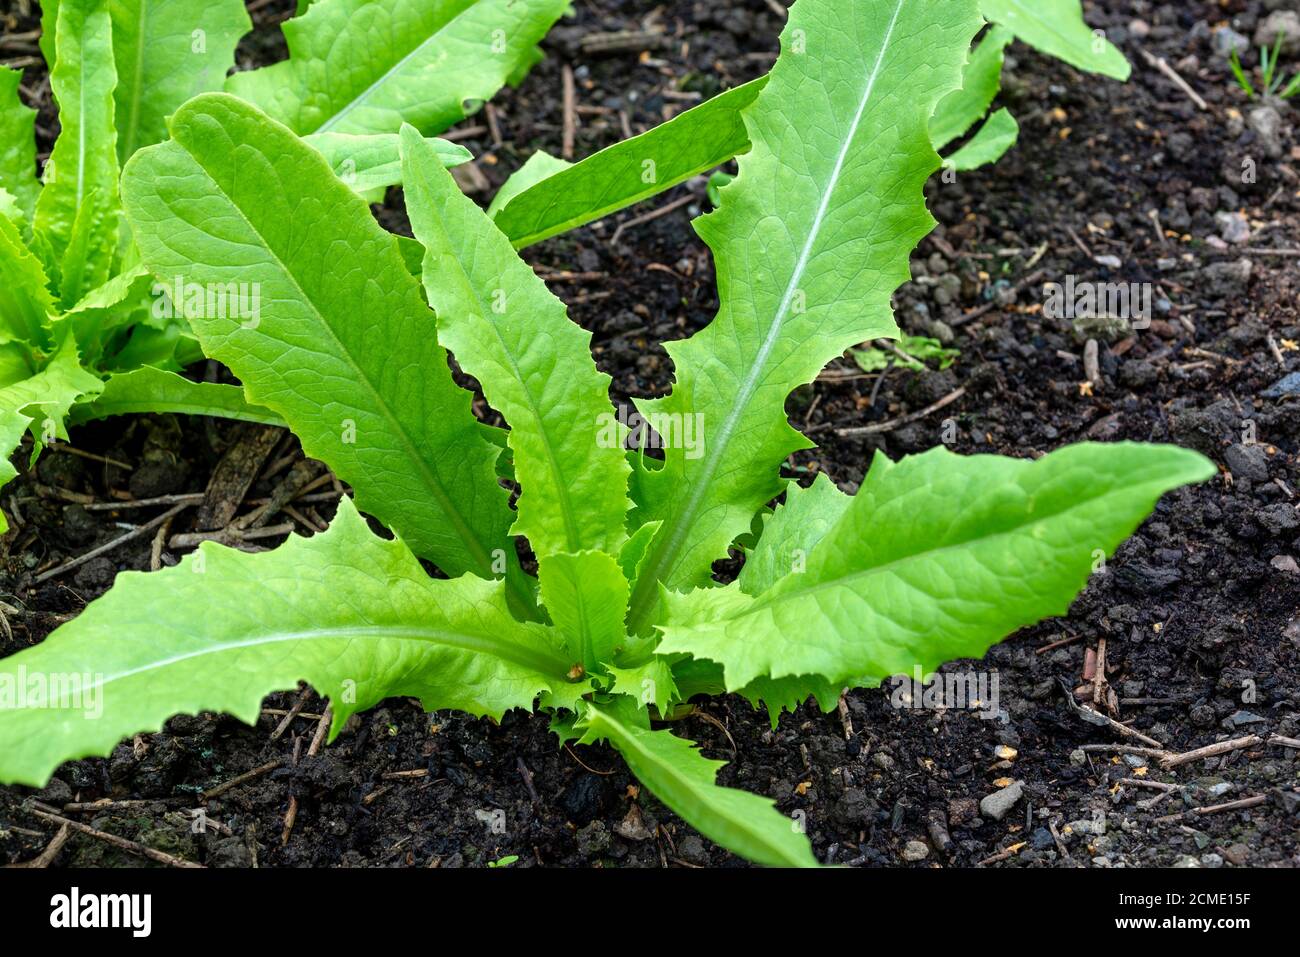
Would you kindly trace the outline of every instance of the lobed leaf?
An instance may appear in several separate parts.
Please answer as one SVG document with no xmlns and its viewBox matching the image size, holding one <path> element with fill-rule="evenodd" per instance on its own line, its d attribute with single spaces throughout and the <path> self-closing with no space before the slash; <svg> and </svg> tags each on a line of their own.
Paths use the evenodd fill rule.
<svg viewBox="0 0 1300 957">
<path fill-rule="evenodd" d="M 722 787 L 715 783 L 716 773 L 726 763 L 705 758 L 691 742 L 665 731 L 652 731 L 637 725 L 609 705 L 588 704 L 579 725 L 584 732 L 582 744 L 606 739 L 621 753 L 633 774 L 661 801 L 709 839 L 759 864 L 786 867 L 817 867 L 807 840 L 793 821 L 780 813 L 770 800 L 742 790 Z"/>
<path fill-rule="evenodd" d="M 723 190 L 723 207 L 697 221 L 697 230 L 714 251 L 722 307 L 712 323 L 689 340 L 666 344 L 677 374 L 673 390 L 666 398 L 637 402 L 646 418 L 686 424 L 688 417 L 703 417 L 704 449 L 667 448 L 660 469 L 643 461 L 633 480 L 636 522 L 662 522 L 630 599 L 629 629 L 641 633 L 652 623 L 660 582 L 674 590 L 705 583 L 711 567 L 762 504 L 782 491 L 777 472 L 782 459 L 808 443 L 787 422 L 783 404 L 793 389 L 812 380 L 830 359 L 864 339 L 898 334 L 889 306 L 892 293 L 909 276 L 909 252 L 934 223 L 924 206 L 923 185 L 940 162 L 929 142 L 928 122 L 938 101 L 958 86 L 971 41 L 981 23 L 973 0 L 906 2 L 902 0 L 852 0 L 834 6 L 798 2 L 792 7 L 776 66 L 754 104 L 742 113 L 753 147 L 739 162 L 739 177 Z"/>
<path fill-rule="evenodd" d="M 434 320 L 392 237 L 376 223 L 365 203 L 336 178 L 324 159 L 287 129 L 228 94 L 206 94 L 188 102 L 172 120 L 173 141 L 142 150 L 128 163 L 123 182 L 128 214 L 145 262 L 166 283 L 176 276 L 203 289 L 241 283 L 258 297 L 257 315 L 189 315 L 207 355 L 225 362 L 243 383 L 247 399 L 280 415 L 301 439 L 307 454 L 325 461 L 356 490 L 359 505 L 397 531 L 414 551 L 454 577 L 469 571 L 486 578 L 508 571 L 516 600 L 527 607 L 532 593 L 518 568 L 507 532 L 511 514 L 494 472 L 498 449 L 485 440 L 470 409 L 470 395 L 454 384 L 444 350 L 436 343 Z"/>
<path fill-rule="evenodd" d="M 805 571 L 786 576 L 754 598 L 731 586 L 669 596 L 660 653 L 686 653 L 722 664 L 728 689 L 741 689 L 757 679 L 817 674 L 833 684 L 872 682 L 919 667 L 927 671 L 952 658 L 982 657 L 987 648 L 1019 628 L 1065 612 L 1094 569 L 1095 563 L 1131 534 L 1165 491 L 1213 476 L 1215 466 L 1198 454 L 1175 447 L 1123 444 L 1070 446 L 1033 461 L 987 456 L 958 456 L 941 447 L 893 464 L 879 452 L 861 488 L 840 519 L 810 552 Z"/>
<path fill-rule="evenodd" d="M 226 90 L 247 100 L 298 133 L 395 133 L 405 121 L 426 134 L 439 133 L 468 114 L 536 60 L 535 46 L 567 8 L 570 0 L 318 0 L 301 16 L 286 22 L 283 27 L 290 54 L 287 60 L 257 70 L 235 74 L 227 80 Z"/>
<path fill-rule="evenodd" d="M 932 145 L 939 151 L 969 131 L 986 113 L 1000 89 L 1005 47 L 1014 39 L 1014 34 L 1004 27 L 992 26 L 975 47 L 965 68 L 961 87 L 941 100 L 929 124 Z"/>
<path fill-rule="evenodd" d="M 122 737 L 158 729 L 172 714 L 219 710 L 253 724 L 265 694 L 306 681 L 330 699 L 335 735 L 352 714 L 394 694 L 418 696 L 428 709 L 453 708 L 498 718 L 511 707 L 530 707 L 539 693 L 564 686 L 567 668 L 553 632 L 542 625 L 517 622 L 508 610 L 503 584 L 469 576 L 451 581 L 430 579 L 404 543 L 377 538 L 346 498 L 328 531 L 308 539 L 294 537 L 276 550 L 251 555 L 207 542 L 175 567 L 152 573 L 122 572 L 113 588 L 40 644 L 0 661 L 0 781 L 40 786 L 63 760 L 108 754 Z M 50 690 L 46 700 L 32 698 L 43 687 Z"/>
<path fill-rule="evenodd" d="M 56 310 L 48 285 L 48 280 L 41 261 L 23 242 L 18 226 L 8 217 L 0 216 L 0 343 L 20 343 L 31 349 L 42 350 L 52 345 L 51 316 Z"/>
<path fill-rule="evenodd" d="M 463 195 L 436 155 L 411 126 L 402 129 L 404 191 L 413 232 L 426 249 L 422 275 L 426 294 L 438 317 L 439 340 L 451 350 L 461 368 L 480 382 L 485 398 L 511 425 L 507 440 L 514 454 L 515 473 L 521 488 L 513 533 L 526 536 L 540 560 L 560 552 L 606 551 L 614 555 L 626 537 L 628 463 L 620 437 L 614 434 L 616 422 L 608 391 L 610 376 L 598 372 L 590 350 L 591 334 L 569 320 L 566 309 L 472 200 Z"/>
</svg>

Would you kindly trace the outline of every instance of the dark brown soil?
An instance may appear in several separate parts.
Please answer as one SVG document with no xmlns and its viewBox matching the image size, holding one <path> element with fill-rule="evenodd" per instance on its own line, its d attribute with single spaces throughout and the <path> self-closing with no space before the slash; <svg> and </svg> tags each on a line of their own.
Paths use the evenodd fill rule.
<svg viewBox="0 0 1300 957">
<path fill-rule="evenodd" d="M 1210 484 L 1172 494 L 1075 603 L 1070 615 L 1011 636 L 980 662 L 953 663 L 947 672 L 996 672 L 1002 721 L 967 711 L 894 708 L 888 687 L 849 693 L 845 715 L 804 708 L 771 731 L 766 718 L 735 697 L 702 702 L 678 729 L 729 763 L 721 781 L 774 797 L 784 812 L 804 811 L 816 854 L 826 863 L 902 866 L 908 842 L 922 842 L 926 856 L 910 866 L 970 866 L 1014 847 L 998 866 L 1300 865 L 1300 770 L 1294 749 L 1263 743 L 1164 772 L 1136 756 L 1075 749 L 1127 740 L 1081 719 L 1066 702 L 1102 640 L 1120 719 L 1176 752 L 1247 734 L 1300 737 L 1300 517 L 1297 513 L 1300 378 L 1273 386 L 1300 369 L 1300 167 L 1295 107 L 1280 106 L 1278 143 L 1263 142 L 1246 118 L 1252 109 L 1214 49 L 1216 30 L 1228 23 L 1247 36 L 1273 0 L 1109 0 L 1084 5 L 1136 65 L 1129 85 L 1084 76 L 1015 46 L 1001 99 L 1022 122 L 1020 145 L 993 168 L 931 185 L 931 208 L 942 225 L 915 254 L 915 278 L 895 300 L 905 330 L 949 339 L 962 355 L 950 370 L 854 377 L 851 360 L 789 401 L 791 418 L 822 446 L 789 462 L 790 475 L 825 473 L 852 490 L 878 447 L 896 458 L 946 441 L 958 451 L 1033 456 L 1080 439 L 1170 441 L 1200 449 L 1224 467 Z M 213 866 L 480 866 L 514 854 L 520 866 L 740 866 L 638 788 L 614 751 L 559 747 L 544 718 L 511 713 L 500 725 L 393 699 L 357 719 L 333 747 L 289 767 L 316 727 L 306 716 L 274 742 L 275 714 L 251 728 L 220 716 L 179 717 L 103 759 L 68 763 L 40 796 L 53 805 L 108 799 L 146 802 L 77 813 L 94 826 Z M 497 144 L 482 113 L 461 126 L 492 189 L 536 148 L 561 151 L 560 67 L 573 65 L 581 107 L 578 156 L 651 126 L 693 101 L 762 73 L 771 64 L 782 19 L 769 4 L 597 0 L 551 33 L 546 63 L 496 101 Z M 106 422 L 73 434 L 74 447 L 130 463 L 131 470 L 56 452 L 3 492 L 15 528 L 4 541 L 1 597 L 15 607 L 0 654 L 33 644 L 107 588 L 118 570 L 149 567 L 149 536 L 38 587 L 31 575 L 110 540 L 159 510 L 89 511 L 65 493 L 99 501 L 205 489 L 221 454 L 243 434 L 224 422 L 144 418 Z M 620 397 L 667 390 L 672 368 L 659 344 L 702 328 L 717 308 L 710 257 L 688 222 L 707 207 L 701 180 L 643 206 L 527 251 L 537 268 L 584 277 L 552 284 L 587 329 Z M 1100 382 L 1084 387 L 1083 337 L 1042 313 L 1042 281 L 1088 280 L 1156 283 L 1152 326 L 1099 343 Z M 34 858 L 54 832 L 23 810 L 29 789 L 0 789 L 0 863 Z M 584 36 L 661 26 L 666 40 L 653 51 L 598 57 L 581 52 Z M 917 412 L 962 385 L 966 394 L 944 410 L 861 443 L 835 431 Z M 59 865 L 133 865 L 140 861 L 90 838 L 72 838 Z M 251 63 L 277 55 L 281 1 L 258 10 L 259 33 L 242 48 Z M 977 802 L 1003 777 L 1023 782 L 1024 798 L 1000 821 L 979 814 Z M 1205 112 L 1142 58 L 1141 50 L 1166 58 L 1210 103 Z M 1266 800 L 1252 808 L 1161 822 L 1163 815 L 1259 794 Z M 205 802 L 201 792 L 277 759 L 281 768 Z M 1216 239 L 1238 212 L 1253 232 L 1243 245 Z M 646 223 L 631 219 L 687 194 L 690 204 Z M 1124 778 L 1186 785 L 1150 806 L 1162 791 L 1120 782 Z M 267 497 L 286 472 L 257 480 L 247 498 Z M 291 797 L 299 807 L 288 843 L 280 841 Z M 45 103 L 49 87 L 34 66 L 27 83 Z M 222 825 L 192 834 L 191 809 Z M 267 708 L 290 708 L 297 694 L 271 695 Z M 1242 183 L 1244 159 L 1256 163 L 1257 182 Z"/>
</svg>

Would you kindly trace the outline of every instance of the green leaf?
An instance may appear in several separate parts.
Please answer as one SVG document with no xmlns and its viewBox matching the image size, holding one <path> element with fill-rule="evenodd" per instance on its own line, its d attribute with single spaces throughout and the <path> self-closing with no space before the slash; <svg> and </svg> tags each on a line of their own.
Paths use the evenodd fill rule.
<svg viewBox="0 0 1300 957">
<path fill-rule="evenodd" d="M 983 657 L 987 648 L 1017 629 L 1066 611 L 1100 559 L 1131 534 L 1165 491 L 1215 475 L 1214 465 L 1196 453 L 1174 447 L 1123 443 L 1074 445 L 1033 461 L 987 456 L 961 457 L 940 448 L 893 463 L 879 453 L 852 505 L 809 554 L 805 571 L 787 576 L 754 598 L 730 586 L 671 596 L 660 653 L 686 653 L 723 664 L 728 689 L 740 688 L 761 677 L 818 674 L 833 683 L 875 681 L 919 667 L 927 671 L 950 659 Z"/>
<path fill-rule="evenodd" d="M 783 403 L 794 388 L 812 381 L 829 360 L 868 338 L 897 335 L 889 298 L 909 276 L 909 253 L 934 224 L 925 207 L 923 186 L 940 161 L 929 143 L 928 122 L 939 99 L 957 87 L 973 36 L 982 24 L 972 0 L 923 5 L 897 0 L 849 0 L 834 5 L 797 3 L 791 9 L 780 56 L 756 102 L 742 114 L 753 144 L 719 209 L 697 221 L 697 230 L 714 251 L 722 307 L 713 322 L 690 340 L 666 344 L 677 373 L 672 394 L 637 404 L 643 415 L 682 424 L 702 416 L 704 449 L 667 448 L 661 469 L 644 462 L 633 482 L 636 522 L 663 521 L 632 595 L 628 627 L 637 634 L 651 625 L 660 581 L 675 590 L 707 582 L 711 567 L 763 503 L 780 493 L 779 465 L 790 453 L 809 444 L 787 422 Z"/>
<path fill-rule="evenodd" d="M 0 781 L 40 786 L 63 760 L 107 754 L 124 736 L 158 729 L 171 714 L 218 710 L 254 723 L 265 694 L 305 681 L 330 698 L 335 735 L 350 715 L 394 694 L 419 696 L 428 709 L 453 708 L 498 718 L 511 707 L 530 707 L 538 693 L 565 685 L 565 665 L 552 630 L 512 619 L 501 584 L 469 576 L 451 581 L 430 579 L 401 540 L 386 541 L 374 536 L 346 498 L 328 531 L 308 539 L 294 537 L 276 550 L 250 555 L 207 542 L 176 567 L 154 573 L 122 572 L 113 588 L 40 644 L 0 661 Z M 58 689 L 47 702 L 32 697 L 42 686 Z"/>
<path fill-rule="evenodd" d="M 539 567 L 540 590 L 543 604 L 565 641 L 574 662 L 581 664 L 587 674 L 595 674 L 600 666 L 612 661 L 615 653 L 625 642 L 623 620 L 626 609 L 629 586 L 616 560 L 605 552 L 588 551 L 574 554 L 554 554 L 542 560 Z"/>
<path fill-rule="evenodd" d="M 987 19 L 1012 31 L 1017 38 L 1044 53 L 1062 60 L 1084 71 L 1101 74 L 1123 81 L 1129 79 L 1131 68 L 1124 55 L 1106 39 L 1103 31 L 1091 29 L 1084 20 L 1080 0 L 980 0 L 981 11 Z"/>
<path fill-rule="evenodd" d="M 108 0 L 61 0 L 57 16 L 57 61 L 50 75 L 51 87 L 59 106 L 60 133 L 44 172 L 45 184 L 35 206 L 33 228 L 50 249 L 60 268 L 60 298 L 66 307 L 109 278 L 116 250 L 119 218 L 114 100 L 116 81 Z"/>
<path fill-rule="evenodd" d="M 364 195 L 373 190 L 401 184 L 401 163 L 398 134 L 365 134 L 319 133 L 303 137 L 304 141 L 323 156 L 340 179 L 358 194 Z M 443 166 L 449 168 L 472 160 L 472 154 L 464 147 L 440 138 L 427 138 L 427 142 Z"/>
<path fill-rule="evenodd" d="M 317 0 L 304 15 L 284 23 L 283 30 L 290 53 L 289 60 L 228 78 L 225 89 L 251 102 L 298 133 L 395 133 L 405 121 L 427 134 L 439 133 L 490 99 L 524 64 L 533 62 L 535 46 L 568 6 L 569 0 Z"/>
<path fill-rule="evenodd" d="M 809 553 L 844 513 L 853 498 L 838 489 L 823 472 L 817 476 L 811 486 L 806 489 L 790 482 L 784 504 L 767 520 L 757 544 L 747 556 L 737 580 L 739 589 L 750 595 L 761 594 L 782 578 L 805 567 Z"/>
<path fill-rule="evenodd" d="M 653 656 L 645 662 L 624 668 L 608 664 L 606 669 L 613 680 L 611 691 L 631 698 L 644 706 L 653 705 L 661 715 L 666 715 L 672 704 L 681 699 L 674 681 L 671 663 L 663 656 Z"/>
<path fill-rule="evenodd" d="M 44 269 L 40 261 L 23 242 L 17 225 L 7 217 L 0 216 L 0 344 L 14 342 L 39 350 L 47 349 L 52 342 L 50 318 L 55 309 Z"/>
<path fill-rule="evenodd" d="M 241 386 L 192 381 L 172 372 L 146 366 L 135 370 L 109 376 L 103 386 L 103 391 L 88 402 L 79 404 L 72 409 L 71 417 L 74 424 L 123 414 L 164 412 L 217 417 L 276 426 L 285 426 L 284 419 L 270 411 L 250 404 L 245 400 Z"/>
<path fill-rule="evenodd" d="M 9 409 L 0 408 L 0 489 L 19 473 L 10 460 L 19 444 L 31 420 Z M 0 535 L 8 530 L 7 518 L 0 511 Z"/>
<path fill-rule="evenodd" d="M 498 450 L 484 439 L 470 409 L 470 395 L 454 385 L 444 350 L 436 342 L 433 318 L 392 237 L 375 222 L 366 204 L 338 180 L 320 155 L 251 106 L 226 94 L 205 94 L 183 105 L 172 121 L 173 141 L 140 151 L 127 165 L 123 183 L 129 218 L 146 264 L 167 283 L 177 277 L 202 289 L 243 282 L 255 308 L 224 317 L 201 309 L 188 317 L 208 356 L 225 362 L 243 383 L 248 400 L 280 415 L 300 438 L 308 455 L 324 460 L 356 491 L 359 506 L 396 530 L 414 551 L 454 577 L 469 570 L 485 578 L 518 566 L 507 533 L 511 514 L 494 472 Z M 529 585 L 512 569 L 512 588 L 521 604 L 531 600 Z"/>
<path fill-rule="evenodd" d="M 716 773 L 726 762 L 705 758 L 691 742 L 664 731 L 652 731 L 637 727 L 607 705 L 588 704 L 580 727 L 585 729 L 583 744 L 606 739 L 619 750 L 633 774 L 661 801 L 703 835 L 730 850 L 760 864 L 785 867 L 813 867 L 818 866 L 805 837 L 792 820 L 779 813 L 771 800 L 743 791 L 716 785 Z"/>
<path fill-rule="evenodd" d="M 36 161 L 34 131 L 36 111 L 24 105 L 20 99 L 18 91 L 23 73 L 6 67 L 0 67 L 0 189 L 4 189 L 16 199 L 25 219 L 31 220 L 40 189 L 36 176 Z"/>
<path fill-rule="evenodd" d="M 402 130 L 404 192 L 414 235 L 426 248 L 423 276 L 426 294 L 438 317 L 439 340 L 452 352 L 461 368 L 479 381 L 489 404 L 500 412 L 510 426 L 508 438 L 521 491 L 513 533 L 526 536 L 540 560 L 555 553 L 600 550 L 616 553 L 626 536 L 628 466 L 623 447 L 611 426 L 617 424 L 608 392 L 610 376 L 598 372 L 590 350 L 591 334 L 569 320 L 566 309 L 472 200 L 461 193 L 434 153 L 411 126 Z"/>
<path fill-rule="evenodd" d="M 574 164 L 538 148 L 520 168 L 510 175 L 494 196 L 487 210 L 489 216 L 495 220 L 498 213 L 502 209 L 519 194 L 545 179 L 574 165 Z"/>
<path fill-rule="evenodd" d="M 1005 48 L 1014 38 L 1012 31 L 995 25 L 987 32 L 976 46 L 964 70 L 962 86 L 941 100 L 929 124 L 932 145 L 939 150 L 966 133 L 987 111 L 999 91 Z"/>
<path fill-rule="evenodd" d="M 623 141 L 537 181 L 500 206 L 494 213 L 496 223 L 518 249 L 590 222 L 662 192 L 720 164 L 748 149 L 748 134 L 739 112 L 753 103 L 766 82 L 765 76 L 715 97 L 638 136 Z"/>
<path fill-rule="evenodd" d="M 33 457 L 48 437 L 68 438 L 64 422 L 72 405 L 81 398 L 97 394 L 103 387 L 101 380 L 83 369 L 78 357 L 75 340 L 66 334 L 56 352 L 42 368 L 34 374 L 0 388 L 0 413 L 18 413 L 30 428 L 37 441 Z"/>
<path fill-rule="evenodd" d="M 113 46 L 118 78 L 115 94 L 119 161 L 123 164 L 137 149 L 163 141 L 167 134 L 166 120 L 183 102 L 200 93 L 220 90 L 234 61 L 235 48 L 241 37 L 253 28 L 242 0 L 110 0 Z"/>
<path fill-rule="evenodd" d="M 1003 108 L 992 114 L 970 140 L 958 150 L 944 159 L 944 165 L 958 171 L 967 171 L 996 162 L 1017 142 L 1020 126 L 1007 109 Z"/>
</svg>

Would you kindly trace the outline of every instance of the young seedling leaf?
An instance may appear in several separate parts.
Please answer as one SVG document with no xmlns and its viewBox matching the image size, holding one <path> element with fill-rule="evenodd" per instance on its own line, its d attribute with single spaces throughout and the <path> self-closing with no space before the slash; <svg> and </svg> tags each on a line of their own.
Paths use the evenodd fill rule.
<svg viewBox="0 0 1300 957">
<path fill-rule="evenodd" d="M 1107 40 L 1103 31 L 1090 29 L 1083 17 L 1080 0 L 980 0 L 981 11 L 987 19 L 1012 31 L 1017 38 L 1044 53 L 1062 60 L 1082 70 L 1126 81 L 1132 70 L 1123 54 Z"/>
<path fill-rule="evenodd" d="M 1073 445 L 1033 461 L 987 456 L 961 457 L 940 448 L 893 463 L 879 454 L 853 502 L 809 554 L 806 570 L 788 575 L 754 598 L 730 586 L 671 596 L 660 653 L 687 653 L 723 664 L 728 689 L 742 688 L 759 678 L 814 674 L 836 683 L 880 679 L 921 667 L 926 673 L 949 659 L 982 657 L 988 647 L 1020 628 L 1065 611 L 1102 560 L 1135 529 L 1165 491 L 1212 477 L 1215 466 L 1196 453 L 1174 447 L 1122 443 Z"/>
<path fill-rule="evenodd" d="M 520 192 L 494 212 L 495 222 L 518 249 L 593 221 L 666 190 L 725 162 L 748 148 L 748 133 L 740 118 L 742 110 L 750 105 L 767 82 L 764 77 L 727 91 L 638 136 L 624 140 L 544 178 Z"/>
<path fill-rule="evenodd" d="M 703 757 L 693 743 L 665 731 L 653 731 L 637 726 L 612 706 L 591 704 L 585 709 L 580 728 L 584 730 L 583 744 L 607 739 L 621 753 L 633 774 L 662 802 L 708 838 L 759 864 L 782 867 L 814 867 L 818 865 L 798 824 L 780 813 L 770 800 L 745 791 L 722 787 L 715 783 L 716 773 L 726 763 Z"/>
<path fill-rule="evenodd" d="M 303 16 L 285 22 L 283 29 L 290 53 L 288 60 L 252 71 L 232 75 L 225 89 L 251 102 L 298 133 L 395 133 L 405 121 L 426 134 L 438 133 L 464 117 L 535 61 L 535 46 L 567 8 L 570 0 L 317 0 Z"/>
<path fill-rule="evenodd" d="M 336 734 L 351 714 L 391 695 L 418 696 L 428 709 L 453 708 L 498 718 L 509 708 L 531 706 L 538 693 L 565 685 L 567 666 L 551 628 L 515 620 L 507 608 L 503 585 L 469 576 L 449 581 L 431 579 L 401 540 L 380 540 L 345 498 L 329 530 L 310 539 L 295 537 L 276 550 L 252 555 L 207 542 L 175 567 L 154 573 L 122 572 L 112 590 L 36 646 L 0 661 L 0 782 L 40 785 L 63 760 L 108 753 L 124 736 L 156 730 L 173 714 L 220 711 L 254 723 L 265 694 L 306 681 L 330 700 Z"/>
<path fill-rule="evenodd" d="M 235 46 L 253 28 L 242 0 L 114 0 L 109 4 L 112 16 L 112 38 L 118 81 L 116 90 L 117 154 L 122 164 L 139 148 L 163 141 L 167 134 L 166 119 L 186 100 L 201 93 L 220 90 L 234 61 Z"/>
<path fill-rule="evenodd" d="M 552 620 L 564 638 L 573 661 L 581 665 L 587 674 L 595 674 L 600 666 L 613 660 L 615 653 L 625 642 L 624 619 L 629 586 L 615 559 L 604 552 L 589 551 L 573 554 L 563 553 L 551 555 L 540 562 L 539 579 L 542 600 Z"/>
<path fill-rule="evenodd" d="M 423 272 L 425 291 L 438 317 L 439 340 L 452 352 L 461 368 L 479 381 L 489 404 L 499 411 L 511 427 L 508 437 L 521 490 L 513 532 L 526 536 L 538 557 L 598 549 L 615 555 L 626 536 L 628 466 L 608 392 L 610 377 L 597 371 L 590 349 L 591 335 L 568 319 L 566 307 L 512 248 L 508 240 L 458 187 L 432 150 L 409 125 L 402 130 L 404 194 L 414 234 L 426 248 Z"/>
<path fill-rule="evenodd" d="M 644 470 L 633 484 L 637 521 L 663 521 L 632 592 L 629 627 L 637 634 L 651 625 L 660 583 L 675 590 L 707 582 L 711 567 L 763 503 L 780 492 L 779 464 L 807 441 L 788 425 L 783 406 L 791 390 L 812 380 L 830 359 L 862 340 L 897 334 L 889 299 L 908 276 L 909 251 L 935 224 L 924 207 L 923 184 L 940 162 L 929 142 L 928 122 L 939 100 L 958 87 L 971 40 L 982 24 L 973 0 L 932 5 L 893 0 L 852 0 L 834 5 L 800 3 L 791 8 L 780 55 L 763 90 L 743 115 L 753 145 L 719 209 L 697 221 L 697 230 L 714 251 L 722 307 L 712 323 L 689 340 L 666 344 L 677 374 L 672 394 L 637 404 L 646 419 L 675 425 L 693 420 L 703 425 L 703 448 L 666 448 L 663 467 Z"/>
<path fill-rule="evenodd" d="M 242 381 L 249 401 L 274 411 L 293 427 L 308 454 L 326 461 L 356 490 L 359 505 L 395 529 L 413 550 L 454 577 L 468 571 L 489 578 L 518 567 L 507 534 L 511 513 L 494 473 L 498 450 L 483 439 L 470 408 L 470 396 L 453 383 L 445 352 L 436 342 L 434 320 L 392 237 L 375 222 L 366 204 L 335 177 L 325 160 L 288 130 L 229 94 L 204 94 L 181 107 L 172 123 L 173 140 L 136 153 L 124 174 L 124 193 L 131 224 L 145 261 L 158 277 L 179 277 L 199 290 L 240 288 L 257 297 L 236 315 L 200 308 L 188 317 L 208 356 L 224 361 Z M 512 571 L 517 597 L 525 600 L 528 586 Z"/>
</svg>

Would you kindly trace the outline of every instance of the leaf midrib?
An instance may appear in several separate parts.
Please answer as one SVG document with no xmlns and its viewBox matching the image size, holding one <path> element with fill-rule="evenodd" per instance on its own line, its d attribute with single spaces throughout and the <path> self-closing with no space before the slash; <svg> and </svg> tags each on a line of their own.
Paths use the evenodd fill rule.
<svg viewBox="0 0 1300 957">
<path fill-rule="evenodd" d="M 552 660 L 540 652 L 515 644 L 500 642 L 491 637 L 458 631 L 409 625 L 405 626 L 374 626 L 356 627 L 340 626 L 335 628 L 272 632 L 242 641 L 222 643 L 160 660 L 103 677 L 93 687 L 102 688 L 112 683 L 209 655 L 238 651 L 243 649 L 295 641 L 318 640 L 322 641 L 358 638 L 401 639 L 426 642 L 486 655 L 534 670 L 543 675 L 561 681 L 565 680 L 565 665 L 557 659 Z"/>
<path fill-rule="evenodd" d="M 186 150 L 214 187 L 258 239 L 274 263 L 300 294 L 300 300 L 307 304 L 342 357 L 352 369 L 358 381 L 362 383 L 404 446 L 409 460 L 415 463 L 425 486 L 439 504 L 444 514 L 451 518 L 458 536 L 467 547 L 482 572 L 491 569 L 491 562 L 486 549 L 463 518 L 453 499 L 420 455 L 412 439 L 389 406 L 343 344 L 313 299 L 308 295 L 296 276 L 242 209 L 195 154 Z"/>
<path fill-rule="evenodd" d="M 1161 495 L 1168 485 L 1163 479 L 1139 485 L 1113 489 L 1102 495 L 1080 500 L 1028 520 L 1023 520 L 1011 526 L 990 534 L 972 534 L 956 541 L 903 555 L 882 564 L 856 570 L 794 590 L 755 599 L 753 603 L 732 617 L 733 621 L 775 606 L 788 599 L 804 598 L 824 590 L 889 572 L 903 564 L 931 558 L 963 549 L 967 546 L 989 542 L 1024 534 L 1034 527 L 1065 516 L 1077 510 L 1092 506 L 1116 495 Z M 820 541 L 830 541 L 830 533 Z"/>
<path fill-rule="evenodd" d="M 757 389 L 781 328 L 783 317 L 790 306 L 821 230 L 829 205 L 877 82 L 899 18 L 907 0 L 898 0 L 850 127 L 845 136 L 799 257 L 789 280 L 781 302 L 774 314 L 759 351 L 746 376 L 716 439 L 708 443 L 711 454 L 707 453 L 700 473 L 692 483 L 684 506 L 679 512 L 667 536 L 657 536 L 662 545 L 655 548 L 651 561 L 641 569 L 629 614 L 629 630 L 634 633 L 639 630 L 642 618 L 652 607 L 667 564 L 678 552 L 706 495 L 710 492 L 714 475 L 724 457 L 740 417 Z"/>
<path fill-rule="evenodd" d="M 523 395 L 526 407 L 536 426 L 532 433 L 544 447 L 546 464 L 552 476 L 555 493 L 560 505 L 560 511 L 565 530 L 567 552 L 577 552 L 584 548 L 574 512 L 570 489 L 561 470 L 559 459 L 544 421 L 540 407 L 517 362 L 514 353 L 496 324 L 487 315 L 489 307 L 458 255 L 453 253 L 451 257 L 478 309 L 480 319 L 490 328 Z M 427 204 L 445 236 L 452 236 L 442 209 L 435 201 Z M 513 424 L 507 435 L 507 442 L 513 447 L 515 443 L 510 440 L 517 433 Z M 569 322 L 566 311 L 564 321 Z M 598 547 L 600 543 L 593 543 L 592 547 Z M 535 549 L 539 543 L 533 543 Z"/>
<path fill-rule="evenodd" d="M 391 67 L 339 110 L 310 132 L 318 133 L 329 131 L 367 99 L 381 86 L 394 76 L 401 72 L 410 61 L 422 52 L 459 19 L 474 8 L 472 4 L 451 18 L 445 21 L 410 51 L 404 55 Z"/>
</svg>

